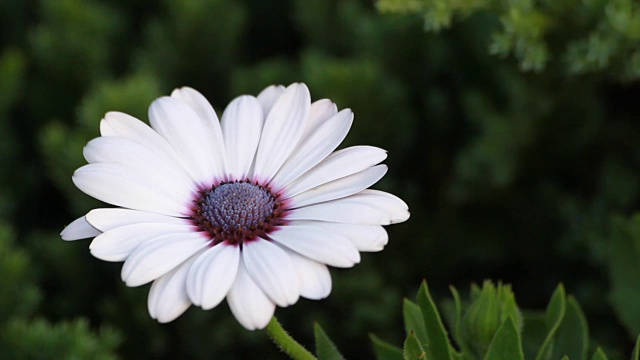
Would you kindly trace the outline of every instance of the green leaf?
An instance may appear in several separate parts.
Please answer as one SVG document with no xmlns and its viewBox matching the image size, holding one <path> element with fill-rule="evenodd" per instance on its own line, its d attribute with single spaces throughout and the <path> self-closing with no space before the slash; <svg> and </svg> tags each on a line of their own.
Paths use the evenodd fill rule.
<svg viewBox="0 0 640 360">
<path fill-rule="evenodd" d="M 484 357 L 488 350 L 490 345 L 495 337 L 496 332 L 507 318 L 511 318 L 518 333 L 522 328 L 522 316 L 519 310 L 513 293 L 510 285 L 499 282 L 496 286 L 491 280 L 485 280 L 482 285 L 481 289 L 473 301 L 468 307 L 463 318 L 463 326 L 462 333 L 464 340 L 461 347 L 467 356 L 480 357 Z"/>
<path fill-rule="evenodd" d="M 441 360 L 452 359 L 451 348 L 447 335 L 439 313 L 430 295 L 426 281 L 423 282 L 418 293 L 417 302 L 422 312 L 426 329 L 428 339 L 427 358 Z"/>
<path fill-rule="evenodd" d="M 403 353 L 402 349 L 383 340 L 379 338 L 373 334 L 369 334 L 370 340 L 372 341 L 375 355 L 377 360 L 403 360 Z"/>
<path fill-rule="evenodd" d="M 470 294 L 470 298 L 471 302 L 475 301 L 480 295 L 482 290 L 481 289 L 477 284 L 473 283 L 471 286 Z"/>
<path fill-rule="evenodd" d="M 640 360 L 640 336 L 638 336 L 632 355 L 631 360 Z"/>
<path fill-rule="evenodd" d="M 454 301 L 455 311 L 454 325 L 453 334 L 456 340 L 459 342 L 462 340 L 462 307 L 461 303 L 460 296 L 456 288 L 452 286 L 449 287 L 452 296 Z"/>
<path fill-rule="evenodd" d="M 588 325 L 585 316 L 575 298 L 569 296 L 567 300 L 566 312 L 561 324 L 557 332 L 556 339 L 553 348 L 553 360 L 564 355 L 573 360 L 587 359 L 588 343 L 589 336 L 588 333 Z"/>
<path fill-rule="evenodd" d="M 566 303 L 564 287 L 560 284 L 552 296 L 546 311 L 545 320 L 547 328 L 547 335 L 538 352 L 535 360 L 546 360 L 551 359 L 554 339 L 557 331 L 564 317 L 565 313 Z"/>
<path fill-rule="evenodd" d="M 594 360 L 608 360 L 608 359 L 606 355 L 603 350 L 599 347 L 598 347 L 595 352 L 591 359 Z"/>
<path fill-rule="evenodd" d="M 404 320 L 405 328 L 407 335 L 414 333 L 417 339 L 422 346 L 426 347 L 428 344 L 428 339 L 424 321 L 423 315 L 419 307 L 414 303 L 407 299 L 404 299 L 403 304 L 403 316 Z"/>
<path fill-rule="evenodd" d="M 634 335 L 640 333 L 640 302 L 636 300 L 640 297 L 640 281 L 636 281 L 640 276 L 640 214 L 636 214 L 632 219 L 614 218 L 612 226 L 613 230 L 609 240 L 610 252 L 608 262 L 609 272 L 611 280 L 610 301 L 619 318 L 630 333 Z"/>
<path fill-rule="evenodd" d="M 314 333 L 316 348 L 316 354 L 319 360 L 344 360 L 344 357 L 340 353 L 337 348 L 329 338 L 319 324 L 315 322 L 314 329 Z"/>
<path fill-rule="evenodd" d="M 454 324 L 453 335 L 456 342 L 460 348 L 461 352 L 453 354 L 455 359 L 464 359 L 466 353 L 467 357 L 471 355 L 471 350 L 468 345 L 462 331 L 462 322 L 463 318 L 462 313 L 462 303 L 459 294 L 457 290 L 454 286 L 450 286 L 449 288 L 453 298 L 454 302 Z"/>
<path fill-rule="evenodd" d="M 508 317 L 510 317 L 519 333 L 522 331 L 523 325 L 523 320 L 522 315 L 515 300 L 513 293 L 509 293 L 508 295 L 503 296 L 503 303 L 502 308 L 501 321 L 503 321 Z M 506 289 L 502 286 L 502 290 Z"/>
<path fill-rule="evenodd" d="M 524 353 L 526 359 L 534 359 L 547 334 L 544 311 L 534 310 L 524 310 L 523 313 L 524 324 L 523 328 L 524 330 L 521 334 Z"/>
<path fill-rule="evenodd" d="M 498 329 L 491 343 L 484 359 L 487 360 L 524 360 L 524 354 L 522 348 L 520 335 L 511 317 L 507 317 Z"/>
<path fill-rule="evenodd" d="M 421 345 L 419 340 L 415 334 L 415 333 L 411 332 L 407 337 L 404 343 L 403 356 L 405 360 L 426 360 L 426 353 Z"/>
</svg>

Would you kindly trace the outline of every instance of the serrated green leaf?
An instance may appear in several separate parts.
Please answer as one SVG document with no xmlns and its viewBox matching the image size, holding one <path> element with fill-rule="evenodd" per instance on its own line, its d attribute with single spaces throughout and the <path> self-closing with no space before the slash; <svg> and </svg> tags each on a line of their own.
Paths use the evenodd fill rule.
<svg viewBox="0 0 640 360">
<path fill-rule="evenodd" d="M 375 355 L 377 360 L 403 360 L 403 353 L 402 349 L 383 340 L 379 338 L 373 334 L 369 334 L 370 340 L 372 341 Z"/>
<path fill-rule="evenodd" d="M 404 360 L 426 360 L 426 354 L 424 349 L 421 345 L 420 342 L 415 333 L 410 332 L 407 337 L 404 343 L 403 354 Z"/>
<path fill-rule="evenodd" d="M 491 343 L 484 359 L 487 360 L 524 360 L 524 354 L 522 348 L 521 339 L 518 331 L 511 317 L 507 317 L 498 329 Z"/>
<path fill-rule="evenodd" d="M 422 313 L 418 305 L 414 303 L 407 299 L 404 299 L 403 304 L 403 316 L 404 320 L 405 328 L 407 335 L 411 334 L 413 332 L 417 338 L 420 344 L 425 347 L 428 345 L 428 341 L 427 334 Z"/>
<path fill-rule="evenodd" d="M 561 283 L 554 292 L 547 307 L 545 318 L 547 329 L 547 335 L 538 352 L 535 360 L 547 360 L 551 359 L 554 339 L 558 329 L 565 315 L 566 303 L 564 288 Z"/>
<path fill-rule="evenodd" d="M 591 360 L 608 360 L 607 356 L 606 355 L 603 350 L 599 347 L 598 347 L 592 357 Z"/>
<path fill-rule="evenodd" d="M 337 348 L 324 331 L 318 323 L 315 323 L 314 328 L 314 333 L 316 348 L 316 354 L 319 360 L 344 360 L 344 357 L 340 353 Z"/>
<path fill-rule="evenodd" d="M 569 296 L 567 300 L 565 316 L 557 332 L 553 348 L 553 354 L 552 358 L 556 359 L 564 355 L 573 360 L 581 360 L 587 358 L 588 344 L 588 325 L 585 316 L 575 298 Z"/>
<path fill-rule="evenodd" d="M 446 332 L 439 313 L 430 295 L 426 281 L 423 281 L 419 291 L 417 301 L 423 316 L 428 339 L 428 346 L 426 349 L 428 359 L 437 359 L 439 360 L 452 359 L 451 348 Z"/>
<path fill-rule="evenodd" d="M 631 360 L 640 360 L 640 336 L 638 336 L 634 348 L 631 358 Z"/>
<path fill-rule="evenodd" d="M 561 360 L 570 360 L 566 355 L 562 357 Z"/>
</svg>

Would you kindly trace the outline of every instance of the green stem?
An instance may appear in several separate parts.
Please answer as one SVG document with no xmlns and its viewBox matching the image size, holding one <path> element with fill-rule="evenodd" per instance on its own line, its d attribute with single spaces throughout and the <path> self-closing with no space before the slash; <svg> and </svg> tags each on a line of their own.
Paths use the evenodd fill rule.
<svg viewBox="0 0 640 360">
<path fill-rule="evenodd" d="M 277 346 L 291 358 L 297 360 L 317 360 L 317 358 L 296 341 L 286 332 L 278 321 L 275 316 L 270 321 L 266 328 L 268 334 Z"/>
</svg>

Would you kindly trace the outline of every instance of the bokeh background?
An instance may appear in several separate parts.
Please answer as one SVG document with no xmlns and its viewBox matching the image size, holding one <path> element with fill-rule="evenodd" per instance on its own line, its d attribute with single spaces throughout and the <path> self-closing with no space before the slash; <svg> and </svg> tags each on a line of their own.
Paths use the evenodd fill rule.
<svg viewBox="0 0 640 360">
<path fill-rule="evenodd" d="M 560 281 L 579 300 L 588 318 L 593 343 L 605 347 L 612 358 L 627 358 L 634 338 L 640 333 L 640 221 L 633 215 L 640 207 L 640 12 L 633 0 L 491 1 L 424 1 L 295 0 L 283 1 L 179 0 L 44 0 L 0 1 L 0 358 L 248 359 L 282 357 L 263 332 L 247 332 L 232 317 L 225 303 L 208 312 L 193 308 L 174 322 L 163 326 L 150 319 L 146 309 L 147 286 L 128 289 L 120 280 L 120 264 L 102 262 L 89 255 L 88 241 L 64 242 L 58 236 L 65 225 L 100 204 L 77 190 L 70 181 L 73 171 L 84 163 L 81 147 L 97 135 L 102 114 L 115 109 L 145 119 L 151 100 L 185 84 L 200 90 L 220 113 L 231 99 L 243 93 L 255 94 L 268 85 L 305 81 L 314 99 L 328 98 L 355 113 L 355 123 L 343 146 L 368 143 L 388 150 L 389 174 L 375 187 L 395 193 L 409 204 L 413 217 L 407 222 L 389 227 L 390 242 L 383 252 L 366 254 L 354 269 L 332 271 L 334 290 L 324 301 L 301 300 L 293 307 L 276 310 L 284 326 L 305 345 L 313 347 L 313 322 L 318 321 L 348 358 L 371 358 L 370 333 L 400 345 L 403 338 L 401 299 L 414 296 L 421 280 L 426 279 L 437 302 L 449 298 L 449 284 L 467 294 L 470 284 L 489 278 L 511 283 L 521 308 L 542 309 Z"/>
</svg>

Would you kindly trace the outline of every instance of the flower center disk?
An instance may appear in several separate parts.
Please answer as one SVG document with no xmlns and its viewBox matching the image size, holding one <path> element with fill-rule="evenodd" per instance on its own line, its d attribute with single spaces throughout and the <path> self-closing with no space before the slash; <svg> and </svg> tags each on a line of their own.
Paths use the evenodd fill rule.
<svg viewBox="0 0 640 360">
<path fill-rule="evenodd" d="M 199 197 L 195 200 L 196 206 L 192 218 L 201 230 L 208 232 L 212 239 L 214 245 L 224 241 L 234 244 L 239 244 L 249 240 L 253 240 L 257 237 L 266 235 L 274 226 L 278 225 L 282 211 L 282 204 L 279 200 L 277 195 L 272 193 L 267 187 L 252 183 L 248 181 L 225 182 L 208 190 L 201 191 Z"/>
</svg>

